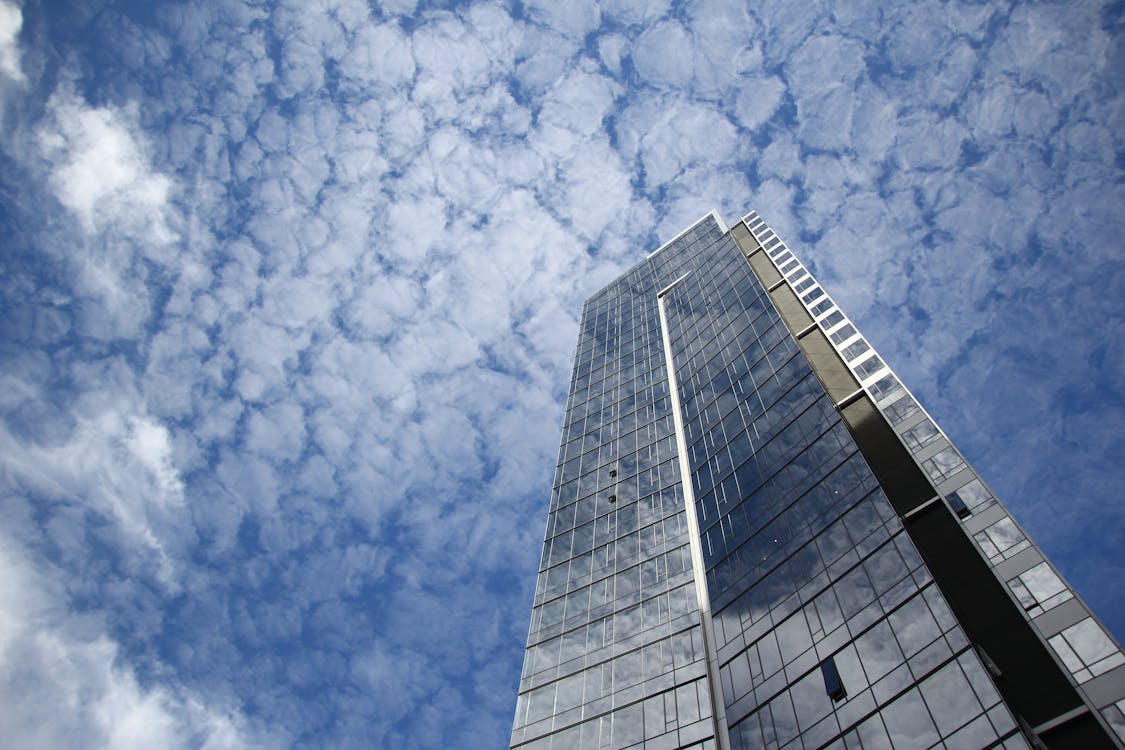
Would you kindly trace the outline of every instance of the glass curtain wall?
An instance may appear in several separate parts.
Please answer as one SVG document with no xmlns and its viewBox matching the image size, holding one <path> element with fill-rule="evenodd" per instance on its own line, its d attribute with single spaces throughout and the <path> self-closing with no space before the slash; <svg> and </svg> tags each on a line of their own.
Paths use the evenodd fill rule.
<svg viewBox="0 0 1125 750">
<path fill-rule="evenodd" d="M 584 309 L 520 688 L 512 746 L 526 750 L 645 747 L 712 749 L 716 748 L 699 610 L 695 591 L 657 303 L 656 292 L 676 278 L 687 261 L 709 249 L 722 235 L 716 223 L 701 223 L 590 299 Z"/>
<path fill-rule="evenodd" d="M 1025 747 L 1016 726 L 829 399 L 733 239 L 709 216 L 591 298 L 584 309 L 511 743 L 522 750 L 628 748 L 717 748 L 711 701 L 723 704 L 731 748 Z M 656 293 L 683 277 L 663 298 L 703 557 L 718 660 L 710 679 L 721 685 L 721 695 L 712 695 L 694 579 Z"/>
</svg>

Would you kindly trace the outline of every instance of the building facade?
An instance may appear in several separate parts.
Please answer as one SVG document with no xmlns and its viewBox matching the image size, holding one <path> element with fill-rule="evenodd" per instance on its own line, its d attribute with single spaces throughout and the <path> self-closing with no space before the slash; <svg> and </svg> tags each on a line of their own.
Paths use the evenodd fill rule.
<svg viewBox="0 0 1125 750">
<path fill-rule="evenodd" d="M 729 228 L 712 212 L 589 299 L 584 308 L 510 746 L 524 750 L 628 748 L 722 750 L 818 748 L 1121 748 L 1125 739 L 1125 655 L 923 409 L 800 262 L 755 212 Z"/>
</svg>

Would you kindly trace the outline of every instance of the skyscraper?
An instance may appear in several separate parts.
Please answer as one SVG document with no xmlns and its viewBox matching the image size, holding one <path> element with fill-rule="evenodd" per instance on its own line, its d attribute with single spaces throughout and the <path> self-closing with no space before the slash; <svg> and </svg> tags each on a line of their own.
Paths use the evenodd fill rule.
<svg viewBox="0 0 1125 750">
<path fill-rule="evenodd" d="M 712 212 L 589 299 L 584 309 L 553 489 L 511 744 L 522 750 L 617 748 L 930 748 L 1121 747 L 1125 736 L 1125 655 L 845 315 L 762 219 L 752 212 L 729 230 Z"/>
</svg>

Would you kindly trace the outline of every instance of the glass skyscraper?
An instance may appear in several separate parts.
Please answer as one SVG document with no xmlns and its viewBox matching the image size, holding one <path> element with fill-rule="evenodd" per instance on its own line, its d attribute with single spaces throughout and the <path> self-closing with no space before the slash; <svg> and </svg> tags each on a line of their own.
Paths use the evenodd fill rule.
<svg viewBox="0 0 1125 750">
<path fill-rule="evenodd" d="M 752 212 L 729 230 L 713 212 L 590 298 L 584 309 L 536 591 L 511 745 L 522 750 L 625 748 L 723 750 L 819 748 L 1120 748 L 1125 734 L 1125 655 L 835 303 L 758 215 Z"/>
</svg>

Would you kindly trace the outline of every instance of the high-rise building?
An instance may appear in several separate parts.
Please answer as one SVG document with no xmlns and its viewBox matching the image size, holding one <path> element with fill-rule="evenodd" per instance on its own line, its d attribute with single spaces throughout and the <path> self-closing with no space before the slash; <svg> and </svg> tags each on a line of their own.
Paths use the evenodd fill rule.
<svg viewBox="0 0 1125 750">
<path fill-rule="evenodd" d="M 1125 732 L 1125 655 L 896 376 L 793 254 L 755 212 L 728 229 L 712 212 L 589 299 L 584 309 L 551 501 L 511 745 L 522 750 L 829 748 L 1121 748 Z"/>
</svg>

